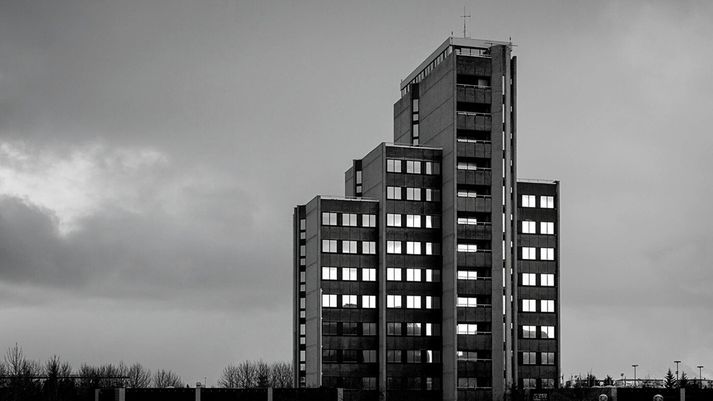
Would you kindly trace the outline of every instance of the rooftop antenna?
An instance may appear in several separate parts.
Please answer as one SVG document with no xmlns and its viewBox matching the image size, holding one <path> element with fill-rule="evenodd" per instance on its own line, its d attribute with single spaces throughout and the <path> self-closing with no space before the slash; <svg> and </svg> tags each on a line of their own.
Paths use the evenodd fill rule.
<svg viewBox="0 0 713 401">
<path fill-rule="evenodd" d="M 462 16 L 461 16 L 463 19 L 463 37 L 466 38 L 467 36 L 467 24 L 466 19 L 471 17 L 471 15 L 470 14 L 466 14 L 466 7 L 464 4 L 464 12 Z"/>
</svg>

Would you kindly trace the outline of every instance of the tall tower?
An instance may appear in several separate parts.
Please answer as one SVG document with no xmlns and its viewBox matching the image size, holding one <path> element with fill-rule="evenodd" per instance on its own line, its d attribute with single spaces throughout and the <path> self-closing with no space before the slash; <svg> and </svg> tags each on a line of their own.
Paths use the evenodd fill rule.
<svg viewBox="0 0 713 401">
<path fill-rule="evenodd" d="M 345 198 L 319 197 L 295 209 L 295 319 L 295 378 L 302 387 L 324 386 L 367 389 L 380 399 L 504 400 L 513 389 L 555 387 L 559 382 L 559 247 L 558 182 L 521 184 L 525 194 L 520 198 L 516 172 L 516 75 L 511 43 L 450 37 L 401 82 L 401 98 L 394 104 L 394 144 L 381 144 L 362 159 L 355 160 L 345 175 Z M 542 202 L 530 204 L 533 196 Z"/>
</svg>

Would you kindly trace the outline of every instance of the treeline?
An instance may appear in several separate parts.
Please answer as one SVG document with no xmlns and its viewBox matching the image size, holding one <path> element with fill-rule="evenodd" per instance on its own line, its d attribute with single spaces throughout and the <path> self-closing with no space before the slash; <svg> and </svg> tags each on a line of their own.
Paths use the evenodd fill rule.
<svg viewBox="0 0 713 401">
<path fill-rule="evenodd" d="M 269 364 L 261 360 L 259 361 L 243 361 L 236 365 L 230 365 L 224 368 L 218 383 L 221 387 L 230 388 L 257 388 L 262 387 L 285 388 L 289 388 L 293 387 L 293 370 L 291 364 L 284 362 L 278 362 Z"/>
<path fill-rule="evenodd" d="M 97 365 L 82 364 L 74 370 L 71 365 L 56 355 L 43 362 L 28 359 L 20 346 L 16 344 L 0 357 L 0 400 L 23 401 L 52 401 L 93 399 L 93 390 L 99 388 L 158 388 L 185 387 L 186 383 L 174 371 L 161 369 L 153 372 L 139 363 L 127 364 L 123 362 Z M 219 386 L 227 388 L 253 388 L 262 387 L 291 388 L 293 384 L 293 374 L 292 365 L 284 362 L 268 363 L 261 361 L 246 361 L 225 367 L 218 381 Z"/>
</svg>

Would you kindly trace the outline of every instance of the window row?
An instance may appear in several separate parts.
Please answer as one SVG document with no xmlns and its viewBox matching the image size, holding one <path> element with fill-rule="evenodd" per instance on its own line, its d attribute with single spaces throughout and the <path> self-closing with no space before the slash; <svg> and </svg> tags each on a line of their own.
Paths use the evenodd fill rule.
<svg viewBox="0 0 713 401">
<path fill-rule="evenodd" d="M 423 281 L 428 282 L 440 282 L 440 270 L 412 268 L 387 268 L 387 281 L 402 281 L 403 278 L 402 271 L 405 270 L 405 281 L 414 282 L 419 282 Z"/>
<path fill-rule="evenodd" d="M 360 214 L 348 213 L 326 212 L 322 212 L 322 225 L 335 226 L 339 225 L 339 215 L 341 215 L 341 225 L 355 227 L 359 226 L 359 216 L 361 216 L 361 227 L 376 227 L 376 214 Z"/>
<path fill-rule="evenodd" d="M 534 195 L 522 195 L 522 207 L 537 208 L 536 199 L 537 197 Z M 540 203 L 539 208 L 554 208 L 554 196 L 540 196 Z"/>
<path fill-rule="evenodd" d="M 387 350 L 387 363 L 441 363 L 441 353 L 437 350 Z"/>
<path fill-rule="evenodd" d="M 457 352 L 457 360 L 465 361 L 469 361 L 488 360 L 492 359 L 492 353 L 489 351 L 480 350 L 482 351 L 471 350 L 459 349 Z"/>
<path fill-rule="evenodd" d="M 521 352 L 522 362 L 523 365 L 534 365 L 538 364 L 538 353 L 534 352 L 524 351 L 526 352 Z M 539 352 L 539 364 L 544 365 L 555 365 L 555 352 Z"/>
<path fill-rule="evenodd" d="M 526 286 L 538 286 L 537 279 L 537 274 L 533 273 L 522 273 L 521 278 L 521 285 Z M 555 285 L 554 280 L 554 274 L 540 274 L 540 280 L 539 285 L 542 286 L 551 287 Z"/>
<path fill-rule="evenodd" d="M 387 376 L 387 390 L 401 390 L 405 389 L 410 390 L 425 390 L 429 391 L 434 390 L 440 390 L 440 377 L 425 377 L 411 376 L 407 377 L 395 376 Z"/>
<path fill-rule="evenodd" d="M 537 307 L 537 300 L 533 299 L 522 299 L 522 312 L 538 312 Z M 540 307 L 539 312 L 548 313 L 555 313 L 555 300 L 540 300 Z"/>
<path fill-rule="evenodd" d="M 438 162 L 409 160 L 387 159 L 387 172 L 394 173 L 420 174 L 435 175 L 440 175 L 440 163 Z M 418 137 L 417 133 L 414 137 Z"/>
<path fill-rule="evenodd" d="M 431 202 L 436 202 L 440 201 L 440 190 L 436 189 L 391 186 L 387 186 L 387 199 L 392 200 L 399 200 L 420 201 L 422 200 Z"/>
<path fill-rule="evenodd" d="M 440 324 L 436 323 L 406 322 L 405 323 L 399 322 L 388 322 L 386 329 L 388 336 L 440 336 Z"/>
<path fill-rule="evenodd" d="M 360 308 L 371 309 L 376 308 L 376 295 L 361 295 L 361 304 L 358 303 L 359 299 L 359 295 L 350 295 L 326 294 L 322 294 L 322 307 L 335 308 Z M 341 302 L 337 301 L 341 298 Z"/>
<path fill-rule="evenodd" d="M 407 214 L 407 215 L 389 213 L 387 216 L 387 226 L 392 227 L 403 227 L 403 226 L 411 228 L 440 228 L 440 216 L 416 215 Z"/>
<path fill-rule="evenodd" d="M 345 268 L 341 268 L 341 280 L 348 281 L 359 281 L 359 271 L 361 271 L 361 281 L 376 281 L 376 268 Z M 324 266 L 326 267 L 322 267 L 322 280 L 339 280 L 338 273 L 340 268 Z"/>
<path fill-rule="evenodd" d="M 326 363 L 374 363 L 378 362 L 377 357 L 377 350 L 358 350 L 342 349 L 338 350 L 332 349 L 322 349 L 322 361 Z"/>
<path fill-rule="evenodd" d="M 361 243 L 361 254 L 376 254 L 376 241 L 364 241 L 342 240 L 340 241 L 336 240 L 322 240 L 322 252 L 327 253 L 339 253 L 340 251 L 338 245 L 341 242 L 341 253 L 350 254 L 355 254 L 360 253 L 358 247 L 360 241 Z"/>
<path fill-rule="evenodd" d="M 469 308 L 478 306 L 478 301 L 477 297 L 457 297 L 457 307 L 467 307 Z"/>
<path fill-rule="evenodd" d="M 456 166 L 458 170 L 490 170 L 490 168 L 485 166 L 478 166 L 478 164 L 473 162 L 457 162 L 457 166 Z"/>
<path fill-rule="evenodd" d="M 405 303 L 406 310 L 407 309 L 440 309 L 440 297 L 436 296 L 405 295 L 387 295 L 387 308 L 402 308 Z M 405 300 L 405 302 L 401 302 Z"/>
<path fill-rule="evenodd" d="M 457 334 L 462 335 L 473 335 L 478 334 L 478 325 L 474 323 L 459 323 L 457 326 Z"/>
<path fill-rule="evenodd" d="M 538 330 L 538 326 L 530 325 L 522 325 L 521 328 L 521 337 L 527 339 L 534 339 L 538 338 L 543 339 L 555 339 L 555 326 L 539 326 Z"/>
<path fill-rule="evenodd" d="M 323 321 L 322 326 L 322 335 L 333 336 L 339 335 L 346 336 L 377 336 L 377 323 L 369 322 L 360 323 L 354 322 L 341 322 Z"/>
<path fill-rule="evenodd" d="M 438 243 L 410 241 L 387 241 L 387 254 L 402 254 L 405 249 L 405 254 L 412 255 L 440 255 L 440 244 Z"/>
<path fill-rule="evenodd" d="M 537 227 L 536 221 L 522 221 L 522 233 L 529 234 L 537 234 L 536 225 Z M 551 235 L 555 234 L 554 229 L 554 222 L 540 222 L 540 230 L 539 234 L 546 234 Z"/>
<path fill-rule="evenodd" d="M 461 243 L 457 244 L 457 251 L 460 252 L 470 253 L 474 253 L 478 251 L 478 246 L 475 244 L 464 244 Z"/>
<path fill-rule="evenodd" d="M 522 253 L 522 260 L 537 260 L 537 248 L 533 247 L 521 247 Z M 548 261 L 555 260 L 555 248 L 539 248 L 540 250 L 539 256 L 539 260 L 543 260 Z"/>
<path fill-rule="evenodd" d="M 538 379 L 534 378 L 522 378 L 522 389 L 533 389 L 537 388 L 537 383 Z M 539 379 L 541 383 L 541 388 L 546 389 L 550 389 L 555 387 L 555 379 L 541 378 L 543 379 Z"/>
<path fill-rule="evenodd" d="M 457 275 L 457 279 L 460 280 L 476 280 L 478 279 L 478 275 L 477 271 L 463 270 L 458 270 Z"/>
</svg>

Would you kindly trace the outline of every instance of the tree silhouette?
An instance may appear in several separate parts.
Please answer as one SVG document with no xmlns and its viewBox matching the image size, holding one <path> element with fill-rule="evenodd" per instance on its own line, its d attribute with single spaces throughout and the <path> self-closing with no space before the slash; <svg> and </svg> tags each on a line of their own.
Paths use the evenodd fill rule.
<svg viewBox="0 0 713 401">
<path fill-rule="evenodd" d="M 682 372 L 678 383 L 678 387 L 681 388 L 685 388 L 689 386 L 689 381 L 687 376 L 685 372 Z"/>
<path fill-rule="evenodd" d="M 675 377 L 672 372 L 670 368 L 669 367 L 668 371 L 665 376 L 665 383 L 664 381 L 665 388 L 670 389 L 675 388 L 677 383 Z"/>
</svg>

